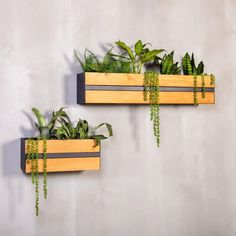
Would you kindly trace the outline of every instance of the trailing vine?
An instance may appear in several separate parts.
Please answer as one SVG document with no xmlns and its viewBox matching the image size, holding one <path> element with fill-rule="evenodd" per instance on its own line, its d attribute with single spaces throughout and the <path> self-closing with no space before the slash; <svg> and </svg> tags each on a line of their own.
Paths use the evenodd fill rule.
<svg viewBox="0 0 236 236">
<path fill-rule="evenodd" d="M 32 184 L 35 184 L 35 153 L 34 146 L 34 142 L 33 137 L 30 141 L 30 152 L 31 168 L 31 174 Z"/>
<path fill-rule="evenodd" d="M 144 101 L 149 101 L 150 103 L 150 118 L 153 123 L 153 130 L 154 136 L 156 137 L 156 141 L 158 148 L 160 145 L 160 128 L 159 101 L 159 91 L 160 93 L 159 84 L 159 76 L 156 72 L 152 71 L 150 71 L 144 73 L 144 94 L 143 92 Z"/>
<path fill-rule="evenodd" d="M 45 137 L 43 140 L 43 175 L 44 175 L 43 179 L 43 183 L 44 197 L 46 200 L 47 196 L 47 143 Z"/>
<path fill-rule="evenodd" d="M 26 160 L 28 164 L 31 164 L 31 174 L 32 184 L 34 185 L 35 189 L 35 212 L 38 217 L 39 211 L 39 170 L 38 161 L 39 157 L 38 148 L 38 139 L 35 139 L 31 138 L 29 139 L 28 139 L 26 147 Z"/>
<path fill-rule="evenodd" d="M 39 211 L 39 170 L 38 161 L 39 157 L 38 148 L 38 139 L 37 139 L 35 140 L 34 140 L 35 162 L 35 171 L 34 169 L 35 175 L 35 206 L 36 214 L 38 217 Z"/>
<path fill-rule="evenodd" d="M 193 83 L 194 89 L 193 88 L 194 92 L 193 93 L 194 105 L 198 105 L 198 101 L 197 94 L 198 90 L 197 85 L 197 75 L 194 75 L 193 79 Z"/>
<path fill-rule="evenodd" d="M 210 84 L 211 86 L 215 84 L 215 75 L 211 74 L 210 77 L 211 80 Z"/>
<path fill-rule="evenodd" d="M 205 99 L 206 88 L 205 83 L 205 78 L 204 73 L 201 77 L 202 79 L 202 83 L 201 88 L 202 86 L 202 90 L 201 93 L 202 91 L 201 95 L 202 93 L 202 98 Z"/>
</svg>

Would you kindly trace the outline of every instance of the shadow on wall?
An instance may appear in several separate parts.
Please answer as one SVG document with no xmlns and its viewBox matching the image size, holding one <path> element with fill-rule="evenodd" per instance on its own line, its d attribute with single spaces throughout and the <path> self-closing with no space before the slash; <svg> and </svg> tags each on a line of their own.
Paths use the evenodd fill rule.
<svg viewBox="0 0 236 236">
<path fill-rule="evenodd" d="M 67 63 L 70 69 L 70 74 L 64 76 L 64 86 L 65 90 L 64 92 L 65 100 L 65 104 L 68 105 L 75 105 L 77 104 L 76 87 L 76 78 L 78 73 L 82 73 L 82 70 L 79 70 L 80 67 L 78 63 L 74 58 L 74 60 L 70 60 L 65 54 L 64 56 L 65 60 Z"/>
<path fill-rule="evenodd" d="M 3 175 L 7 177 L 11 177 L 19 175 L 21 171 L 20 166 L 20 139 L 16 139 L 12 141 L 3 145 L 2 153 L 3 159 L 3 172 L 2 170 Z"/>
<path fill-rule="evenodd" d="M 17 139 L 16 139 L 8 143 L 3 144 L 2 154 L 3 158 L 3 170 L 2 172 L 4 176 L 9 177 L 17 176 L 17 175 L 21 174 L 20 162 L 21 158 L 20 156 L 21 152 L 20 143 L 21 145 L 20 139 L 21 138 Z M 28 129 L 22 126 L 20 127 L 21 131 L 22 137 L 30 137 L 34 134 L 32 134 L 32 129 Z M 33 119 L 27 112 L 23 111 L 22 111 L 26 116 L 29 120 L 33 128 L 34 124 L 34 120 Z"/>
</svg>

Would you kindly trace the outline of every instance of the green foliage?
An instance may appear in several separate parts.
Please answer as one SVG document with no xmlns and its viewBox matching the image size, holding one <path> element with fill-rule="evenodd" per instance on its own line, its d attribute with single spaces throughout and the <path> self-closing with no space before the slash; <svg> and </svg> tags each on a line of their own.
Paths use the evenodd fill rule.
<svg viewBox="0 0 236 236">
<path fill-rule="evenodd" d="M 35 160 L 34 159 L 35 163 L 35 170 L 34 168 L 35 176 L 35 206 L 36 214 L 38 217 L 39 211 L 39 174 L 38 170 L 39 172 L 38 161 L 39 157 L 38 148 L 38 140 L 37 138 L 34 142 L 34 146 Z"/>
<path fill-rule="evenodd" d="M 44 197 L 46 200 L 47 196 L 47 191 L 48 193 L 47 188 L 47 141 L 44 137 L 43 142 L 43 185 Z"/>
<path fill-rule="evenodd" d="M 201 76 L 202 80 L 202 85 L 201 83 L 202 91 L 202 98 L 205 99 L 206 88 L 205 83 L 205 75 L 203 75 Z"/>
<path fill-rule="evenodd" d="M 26 154 L 27 162 L 31 162 L 31 174 L 32 182 L 35 188 L 35 211 L 37 217 L 39 213 L 39 176 L 38 169 L 39 171 L 38 162 L 39 155 L 38 150 L 38 139 L 34 139 L 32 138 L 28 140 L 27 145 L 27 150 Z"/>
<path fill-rule="evenodd" d="M 150 71 L 144 73 L 144 101 L 149 101 L 150 103 L 150 118 L 153 123 L 153 130 L 154 136 L 156 137 L 156 141 L 158 148 L 160 145 L 160 128 L 159 101 L 159 77 L 157 73 L 152 71 Z"/>
<path fill-rule="evenodd" d="M 35 123 L 36 128 L 38 129 L 40 134 L 39 138 L 45 140 L 48 139 L 94 139 L 98 142 L 100 142 L 100 140 L 109 138 L 105 136 L 100 134 L 98 135 L 94 134 L 95 130 L 96 130 L 102 126 L 106 127 L 109 133 L 109 137 L 113 135 L 111 125 L 107 123 L 103 123 L 99 125 L 92 129 L 89 129 L 88 121 L 79 119 L 75 127 L 74 127 L 70 118 L 67 113 L 63 110 L 65 108 L 60 108 L 59 110 L 55 112 L 53 110 L 52 116 L 48 123 L 46 122 L 46 118 L 42 115 L 38 109 L 34 108 L 32 110 L 36 116 L 38 120 L 38 123 Z M 46 145 L 44 140 L 44 143 L 44 153 L 46 156 Z M 43 164 L 46 165 L 46 162 Z M 55 124 L 59 124 L 59 126 L 57 125 Z"/>
<path fill-rule="evenodd" d="M 38 149 L 38 141 L 43 139 L 43 187 L 44 197 L 46 200 L 48 191 L 47 188 L 47 139 L 95 139 L 96 145 L 99 144 L 102 139 L 107 139 L 108 137 L 101 134 L 95 134 L 96 130 L 103 126 L 107 128 L 109 136 L 112 136 L 113 134 L 111 125 L 107 123 L 100 124 L 92 129 L 89 129 L 88 121 L 79 119 L 76 126 L 74 127 L 68 114 L 62 108 L 55 112 L 53 111 L 51 117 L 47 123 L 46 119 L 38 109 L 32 108 L 33 113 L 36 115 L 38 121 L 35 125 L 39 132 L 39 137 L 35 138 L 31 138 L 27 140 L 26 155 L 27 163 L 31 162 L 31 174 L 32 182 L 35 188 L 35 212 L 38 217 L 39 211 L 39 171 L 38 160 L 39 156 Z M 56 125 L 59 124 L 59 126 Z"/>
<path fill-rule="evenodd" d="M 197 83 L 197 77 L 195 74 L 193 80 L 194 91 L 193 96 L 194 100 L 194 104 L 195 106 L 198 105 L 197 90 L 198 92 Z"/>
<path fill-rule="evenodd" d="M 157 56 L 159 54 L 163 52 L 165 50 L 163 49 L 155 49 L 151 50 L 146 46 L 150 43 L 144 44 L 143 44 L 141 40 L 138 40 L 135 44 L 134 50 L 133 50 L 128 46 L 124 42 L 120 41 L 115 42 L 117 46 L 125 52 L 125 58 L 129 61 L 130 61 L 131 68 L 131 72 L 134 73 L 141 73 L 142 67 L 143 69 L 144 64 L 152 62 Z"/>
<path fill-rule="evenodd" d="M 194 90 L 194 105 L 198 105 L 197 94 L 197 75 L 202 75 L 202 98 L 205 98 L 205 93 L 206 89 L 205 87 L 204 70 L 204 65 L 202 61 L 196 66 L 193 52 L 191 58 L 190 57 L 188 53 L 186 53 L 182 60 L 182 67 L 184 75 L 192 75 L 194 76 L 193 80 Z"/>
<path fill-rule="evenodd" d="M 215 77 L 212 73 L 210 76 L 211 81 L 210 84 L 211 86 L 215 84 Z"/>
<path fill-rule="evenodd" d="M 56 128 L 53 135 L 58 139 L 95 139 L 97 145 L 98 144 L 99 144 L 102 139 L 106 139 L 109 138 L 101 134 L 98 135 L 94 132 L 101 127 L 104 126 L 108 129 L 109 137 L 113 135 L 112 128 L 111 124 L 105 123 L 99 124 L 99 125 L 90 130 L 89 128 L 88 121 L 79 119 L 75 127 L 73 124 L 70 119 L 68 115 L 67 114 L 63 117 L 59 117 L 60 126 Z"/>
<path fill-rule="evenodd" d="M 42 139 L 50 139 L 50 138 L 52 135 L 56 122 L 59 117 L 64 116 L 65 113 L 62 108 L 59 110 L 55 112 L 53 111 L 51 119 L 50 119 L 47 124 L 46 119 L 41 113 L 38 109 L 34 108 L 32 108 L 33 113 L 34 113 L 38 120 L 38 123 L 35 123 L 35 125 L 38 130 L 40 135 L 39 137 Z"/>
<path fill-rule="evenodd" d="M 95 54 L 90 51 L 91 50 L 86 49 L 84 53 L 84 57 L 83 60 L 79 57 L 76 51 L 74 51 L 75 56 L 79 62 L 84 72 L 102 72 L 107 73 L 111 72 L 116 73 L 131 73 L 130 64 L 130 63 L 126 58 L 112 53 L 112 49 L 108 51 L 105 55 L 102 60 L 99 60 Z"/>
<path fill-rule="evenodd" d="M 194 54 L 192 53 L 191 59 L 188 53 L 186 53 L 182 60 L 182 67 L 184 75 L 202 75 L 204 72 L 204 65 L 202 61 L 198 64 L 198 66 L 195 65 L 195 63 Z"/>
<path fill-rule="evenodd" d="M 160 60 L 161 59 L 157 57 L 155 61 L 160 68 L 160 73 L 163 74 L 180 74 L 180 67 L 178 66 L 178 62 L 174 62 L 174 51 L 173 51 L 169 54 L 165 54 L 163 58 Z"/>
</svg>

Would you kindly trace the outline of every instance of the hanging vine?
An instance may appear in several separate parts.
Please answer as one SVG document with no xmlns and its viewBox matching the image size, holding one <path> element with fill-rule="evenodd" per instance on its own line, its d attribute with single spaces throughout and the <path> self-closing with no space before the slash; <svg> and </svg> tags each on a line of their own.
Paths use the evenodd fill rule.
<svg viewBox="0 0 236 236">
<path fill-rule="evenodd" d="M 160 93 L 159 84 L 159 76 L 156 72 L 152 71 L 150 71 L 144 73 L 144 94 L 143 92 L 144 101 L 149 101 L 150 103 L 150 118 L 153 123 L 153 130 L 154 136 L 156 137 L 156 141 L 158 148 L 160 145 L 160 117 L 159 110 L 160 112 L 159 103 L 159 91 Z"/>
<path fill-rule="evenodd" d="M 194 75 L 193 79 L 193 83 L 194 89 L 193 88 L 194 92 L 193 93 L 194 105 L 198 105 L 198 101 L 197 94 L 198 90 L 197 85 L 197 75 Z"/>
<path fill-rule="evenodd" d="M 38 161 L 39 157 L 38 148 L 38 139 L 37 139 L 35 140 L 34 140 L 35 162 L 35 167 L 34 165 L 35 169 L 35 206 L 36 214 L 38 217 L 39 211 L 39 170 Z"/>
<path fill-rule="evenodd" d="M 28 164 L 30 161 L 31 167 L 31 176 L 32 182 L 34 186 L 35 190 L 35 212 L 38 217 L 39 211 L 39 170 L 38 161 L 39 157 L 38 148 L 38 139 L 35 139 L 32 138 L 28 139 L 26 147 L 26 160 Z"/>
<path fill-rule="evenodd" d="M 47 196 L 47 142 L 45 138 L 43 140 L 43 175 L 44 175 L 43 179 L 43 183 L 44 197 L 46 200 Z"/>
<path fill-rule="evenodd" d="M 215 75 L 211 74 L 210 77 L 211 80 L 210 84 L 211 86 L 215 84 Z"/>
<path fill-rule="evenodd" d="M 204 74 L 202 75 L 201 76 L 202 80 L 202 84 L 201 85 L 202 89 L 201 94 L 203 99 L 205 99 L 206 88 L 205 83 L 205 78 Z"/>
</svg>

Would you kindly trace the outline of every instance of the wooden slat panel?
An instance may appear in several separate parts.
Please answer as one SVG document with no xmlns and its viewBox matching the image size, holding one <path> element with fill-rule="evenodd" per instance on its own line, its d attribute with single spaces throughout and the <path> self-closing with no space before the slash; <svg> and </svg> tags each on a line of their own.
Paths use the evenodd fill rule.
<svg viewBox="0 0 236 236">
<path fill-rule="evenodd" d="M 88 85 L 116 85 L 137 86 L 143 86 L 143 74 L 135 74 L 113 73 L 104 73 L 86 72 L 85 75 L 85 84 Z M 189 75 L 159 75 L 159 86 L 163 86 L 184 87 L 193 87 L 193 76 Z M 214 87 L 214 85 L 210 85 L 211 80 L 210 76 L 205 76 L 205 86 L 208 87 Z M 202 80 L 201 76 L 197 76 L 197 86 L 200 87 L 202 86 Z"/>
<path fill-rule="evenodd" d="M 63 158 L 55 159 L 47 159 L 47 172 L 59 172 L 74 171 L 93 170 L 100 170 L 100 158 L 98 157 L 90 157 L 88 158 L 69 158 L 61 159 Z M 26 173 L 31 173 L 31 161 L 26 161 Z M 39 169 L 39 173 L 43 173 L 43 160 L 41 159 L 39 160 L 38 161 Z"/>
<path fill-rule="evenodd" d="M 148 102 L 143 101 L 143 92 L 137 91 L 86 91 L 86 103 L 99 104 L 148 104 Z M 160 104 L 193 104 L 193 92 L 160 92 Z M 204 95 L 206 95 L 205 99 L 202 99 L 201 94 L 202 93 L 198 93 L 198 103 L 201 104 L 214 104 L 215 102 L 215 94 L 212 92 L 208 92 Z"/>
<path fill-rule="evenodd" d="M 47 140 L 47 153 L 63 153 L 82 152 L 99 152 L 100 150 L 100 145 L 94 146 L 95 145 L 95 141 L 92 139 L 87 139 L 82 140 Z M 40 140 L 38 145 L 39 153 L 43 153 L 43 141 Z M 25 143 L 25 153 L 27 149 L 27 140 Z"/>
</svg>

